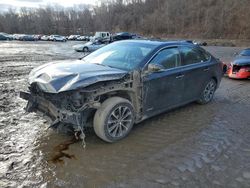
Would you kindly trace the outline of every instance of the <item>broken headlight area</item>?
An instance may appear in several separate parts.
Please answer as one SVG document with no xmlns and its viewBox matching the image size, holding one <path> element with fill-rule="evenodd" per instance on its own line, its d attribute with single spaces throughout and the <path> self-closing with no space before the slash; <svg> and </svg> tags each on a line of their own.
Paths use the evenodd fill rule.
<svg viewBox="0 0 250 188">
<path fill-rule="evenodd" d="M 56 128 L 60 125 L 64 125 L 66 124 L 70 126 L 74 130 L 84 129 L 90 126 L 88 122 L 91 116 L 99 105 L 97 104 L 99 103 L 98 99 L 91 98 L 88 94 L 80 91 L 76 91 L 72 92 L 71 91 L 55 94 L 45 93 L 39 90 L 40 89 L 33 84 L 30 88 L 30 93 L 26 92 L 20 92 L 20 97 L 28 101 L 27 105 L 25 109 L 28 112 L 32 112 L 41 113 L 51 119 L 52 123 L 50 127 Z"/>
</svg>

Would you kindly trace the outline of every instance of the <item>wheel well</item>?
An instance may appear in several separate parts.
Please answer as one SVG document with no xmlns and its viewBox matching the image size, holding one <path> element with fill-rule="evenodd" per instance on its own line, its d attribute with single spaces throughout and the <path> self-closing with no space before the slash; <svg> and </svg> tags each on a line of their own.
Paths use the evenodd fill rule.
<svg viewBox="0 0 250 188">
<path fill-rule="evenodd" d="M 212 77 L 212 78 L 216 83 L 217 85 L 218 81 L 216 77 Z"/>
<path fill-rule="evenodd" d="M 113 96 L 124 98 L 128 100 L 132 103 L 132 99 L 131 94 L 127 91 L 113 91 L 115 92 L 110 92 L 105 94 L 100 97 L 100 102 L 102 103 L 107 99 L 111 97 L 115 97 Z"/>
</svg>

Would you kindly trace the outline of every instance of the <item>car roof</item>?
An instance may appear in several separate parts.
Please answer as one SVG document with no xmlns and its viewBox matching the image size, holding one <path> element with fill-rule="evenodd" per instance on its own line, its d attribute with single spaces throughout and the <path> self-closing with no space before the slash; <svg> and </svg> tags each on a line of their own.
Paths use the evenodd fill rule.
<svg viewBox="0 0 250 188">
<path fill-rule="evenodd" d="M 140 39 L 134 39 L 130 40 L 119 41 L 117 42 L 126 43 L 130 43 L 145 44 L 152 45 L 158 47 L 156 46 L 160 47 L 165 46 L 180 45 L 183 45 L 196 46 L 196 45 L 184 40 L 156 40 Z"/>
</svg>

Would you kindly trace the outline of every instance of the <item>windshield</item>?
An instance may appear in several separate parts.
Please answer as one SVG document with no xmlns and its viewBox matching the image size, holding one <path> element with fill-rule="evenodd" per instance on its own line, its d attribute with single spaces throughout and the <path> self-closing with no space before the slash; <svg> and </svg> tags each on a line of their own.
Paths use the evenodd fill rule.
<svg viewBox="0 0 250 188">
<path fill-rule="evenodd" d="M 247 50 L 243 50 L 240 54 L 240 56 L 250 56 L 250 49 L 245 49 Z"/>
<path fill-rule="evenodd" d="M 148 44 L 131 42 L 116 42 L 118 43 L 113 43 L 102 48 L 92 53 L 84 58 L 83 59 L 86 63 L 90 63 L 101 64 L 107 66 L 124 70 L 132 70 L 139 66 L 139 65 L 144 59 L 144 58 L 157 46 Z"/>
</svg>

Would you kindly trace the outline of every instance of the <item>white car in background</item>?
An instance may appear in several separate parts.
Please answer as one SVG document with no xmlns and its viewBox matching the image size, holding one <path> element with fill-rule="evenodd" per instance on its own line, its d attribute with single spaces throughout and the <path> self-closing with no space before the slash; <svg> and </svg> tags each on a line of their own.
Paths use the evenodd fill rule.
<svg viewBox="0 0 250 188">
<path fill-rule="evenodd" d="M 88 42 L 84 44 L 80 44 L 73 46 L 73 49 L 78 52 L 92 52 L 106 45 L 106 44 L 103 43 L 99 41 L 95 41 L 91 42 Z"/>
<path fill-rule="evenodd" d="M 86 36 L 81 36 L 79 37 L 75 40 L 82 41 L 87 41 L 88 39 L 88 37 Z"/>
<path fill-rule="evenodd" d="M 21 37 L 25 35 L 23 34 L 13 34 L 14 41 L 15 40 L 20 40 Z"/>
<path fill-rule="evenodd" d="M 49 40 L 51 41 L 55 41 L 66 42 L 67 41 L 66 37 L 59 35 L 50 35 Z"/>
<path fill-rule="evenodd" d="M 43 35 L 41 38 L 41 40 L 46 41 L 48 41 L 50 37 L 50 36 L 47 35 Z"/>
<path fill-rule="evenodd" d="M 79 37 L 81 36 L 79 35 L 70 35 L 68 38 L 68 40 L 75 40 Z"/>
</svg>

